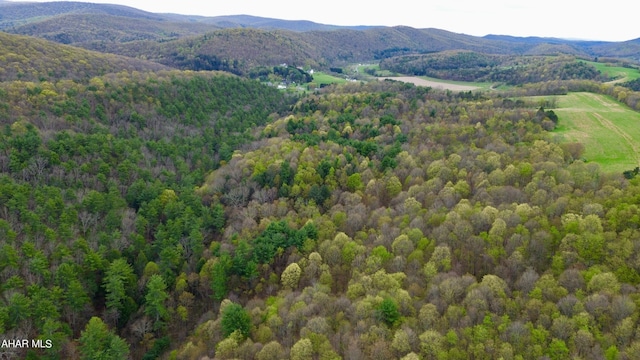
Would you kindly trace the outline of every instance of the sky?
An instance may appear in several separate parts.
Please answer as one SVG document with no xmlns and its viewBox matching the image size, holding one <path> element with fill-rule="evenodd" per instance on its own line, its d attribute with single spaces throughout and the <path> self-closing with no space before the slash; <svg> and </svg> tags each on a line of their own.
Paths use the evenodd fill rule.
<svg viewBox="0 0 640 360">
<path fill-rule="evenodd" d="M 387 26 L 404 25 L 416 28 L 436 28 L 476 36 L 491 34 L 519 36 L 534 36 L 589 40 L 622 41 L 640 38 L 640 29 L 637 25 L 637 12 L 621 2 L 619 8 L 605 4 L 572 0 L 483 0 L 394 0 L 390 1 L 330 0 L 311 2 L 284 0 L 220 0 L 216 1 L 196 0 L 91 0 L 86 2 L 121 4 L 152 12 L 211 16 L 244 14 L 290 20 L 305 20 L 334 25 L 380 25 Z"/>
</svg>

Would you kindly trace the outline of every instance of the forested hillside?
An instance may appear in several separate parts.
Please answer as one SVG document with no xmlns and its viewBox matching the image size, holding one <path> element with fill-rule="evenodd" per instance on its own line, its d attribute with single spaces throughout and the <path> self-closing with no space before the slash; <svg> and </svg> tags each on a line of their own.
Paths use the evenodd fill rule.
<svg viewBox="0 0 640 360">
<path fill-rule="evenodd" d="M 420 30 L 400 26 L 392 28 L 377 28 L 360 31 L 348 30 L 297 32 L 279 30 L 267 30 L 244 28 L 218 30 L 199 36 L 160 42 L 152 41 L 141 41 L 125 43 L 98 42 L 83 45 L 95 50 L 151 60 L 170 66 L 182 69 L 201 70 L 221 70 L 244 74 L 258 66 L 272 66 L 285 63 L 297 66 L 307 66 L 327 68 L 337 64 L 342 65 L 353 62 L 387 58 L 398 54 L 432 52 L 462 48 L 493 53 L 509 53 L 510 44 L 486 40 L 436 29 L 426 29 Z"/>
<path fill-rule="evenodd" d="M 59 79 L 84 80 L 86 81 L 95 76 L 121 71 L 153 71 L 167 69 L 167 67 L 156 63 L 114 55 L 102 54 L 70 46 L 61 46 L 51 42 L 30 37 L 8 34 L 0 32 L 0 81 L 11 81 L 15 80 L 26 81 L 53 81 Z"/>
<path fill-rule="evenodd" d="M 233 150 L 253 138 L 253 130 L 289 108 L 284 94 L 254 82 L 223 74 L 179 72 L 121 72 L 92 78 L 83 83 L 65 79 L 54 81 L 7 81 L 0 83 L 0 243 L 0 333 L 9 338 L 50 339 L 53 345 L 49 350 L 1 349 L 8 358 L 22 358 L 26 355 L 54 359 L 95 359 L 100 348 L 95 341 L 106 341 L 106 325 L 126 340 L 114 335 L 110 351 L 113 359 L 122 358 L 132 344 L 145 343 L 130 350 L 135 359 L 149 351 L 159 354 L 168 348 L 170 339 L 175 347 L 205 304 L 186 295 L 174 306 L 166 302 L 169 295 L 177 302 L 181 294 L 174 291 L 181 273 L 190 274 L 201 266 L 203 251 L 225 224 L 224 210 L 219 205 L 204 201 L 193 189 L 203 183 L 207 173 L 231 158 Z M 184 326 L 167 326 L 176 321 Z"/>
<path fill-rule="evenodd" d="M 36 23 L 60 16 L 72 14 L 98 14 L 108 16 L 118 16 L 138 20 L 144 19 L 161 20 L 165 19 L 162 15 L 151 13 L 126 6 L 109 4 L 100 4 L 85 2 L 63 1 L 39 2 L 26 2 L 0 1 L 0 9 L 2 13 L 2 17 L 0 17 L 0 29 L 4 30 L 18 27 L 25 24 Z"/>
<path fill-rule="evenodd" d="M 182 22 L 171 22 L 164 20 L 142 18 L 134 21 L 129 17 L 100 14 L 81 14 L 74 13 L 55 17 L 34 23 L 30 23 L 12 28 L 11 33 L 35 36 L 60 43 L 91 48 L 96 48 L 102 43 L 123 43 L 142 40 L 167 41 L 182 37 L 198 35 L 218 29 L 218 27 L 210 24 Z"/>
<path fill-rule="evenodd" d="M 527 83 L 536 83 L 555 80 L 583 79 L 605 81 L 609 80 L 598 71 L 595 67 L 568 55 L 546 56 L 524 56 L 502 55 L 464 51 L 447 51 L 432 54 L 400 56 L 384 59 L 380 63 L 380 69 L 406 74 L 422 76 L 428 76 L 443 79 L 463 81 L 504 83 L 510 85 L 519 85 Z"/>
<path fill-rule="evenodd" d="M 86 85 L 70 82 L 3 82 L 0 208 L 2 303 L 0 307 L 0 328 L 6 336 L 53 339 L 52 349 L 13 350 L 13 357 L 93 359 L 100 350 L 114 357 L 153 358 L 165 353 L 179 359 L 214 358 L 303 359 L 318 356 L 325 358 L 504 358 L 629 357 L 640 349 L 635 329 L 638 313 L 637 195 L 640 184 L 579 161 L 581 146 L 551 142 L 547 130 L 558 120 L 539 110 L 539 104 L 509 100 L 498 95 L 442 92 L 391 82 L 341 86 L 301 98 L 286 116 L 287 102 L 281 93 L 253 82 L 223 75 L 174 71 L 157 73 L 118 73 L 92 78 Z M 522 89 L 527 92 L 554 93 L 556 86 Z M 565 91 L 598 84 L 565 83 Z"/>
<path fill-rule="evenodd" d="M 636 208 L 637 181 L 629 182 L 619 174 L 602 174 L 597 165 L 580 162 L 580 146 L 553 144 L 544 128 L 554 122 L 532 104 L 493 97 L 446 94 L 408 86 L 385 83 L 344 87 L 299 102 L 294 115 L 266 126 L 260 146 L 232 159 L 228 165 L 215 171 L 199 192 L 225 205 L 228 220 L 220 243 L 211 243 L 210 257 L 201 270 L 210 275 L 212 299 L 227 298 L 177 354 L 179 358 L 194 358 L 206 354 L 217 358 L 302 359 L 318 356 L 330 358 L 407 359 L 429 358 L 448 359 L 543 358 L 562 359 L 574 356 L 589 358 L 634 356 L 640 344 L 636 336 L 638 267 Z M 244 321 L 229 322 L 242 314 Z"/>
</svg>

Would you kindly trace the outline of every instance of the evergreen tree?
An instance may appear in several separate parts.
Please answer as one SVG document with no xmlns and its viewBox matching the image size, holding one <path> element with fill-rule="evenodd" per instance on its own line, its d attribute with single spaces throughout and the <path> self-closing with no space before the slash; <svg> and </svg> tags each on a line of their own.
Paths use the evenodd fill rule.
<svg viewBox="0 0 640 360">
<path fill-rule="evenodd" d="M 80 346 L 81 360 L 119 360 L 126 359 L 129 354 L 129 347 L 126 342 L 107 328 L 106 324 L 98 317 L 92 317 L 87 324 L 79 339 Z"/>
<path fill-rule="evenodd" d="M 226 337 L 230 335 L 237 330 L 245 337 L 250 336 L 251 324 L 251 318 L 244 308 L 238 304 L 233 303 L 226 306 L 223 310 L 221 316 L 222 316 L 221 323 L 223 335 Z"/>
<path fill-rule="evenodd" d="M 145 296 L 145 314 L 152 318 L 154 321 L 154 328 L 157 329 L 161 327 L 168 318 L 169 314 L 167 309 L 165 303 L 169 296 L 166 291 L 167 287 L 163 279 L 160 275 L 156 274 L 151 276 L 147 284 L 147 293 Z"/>
</svg>

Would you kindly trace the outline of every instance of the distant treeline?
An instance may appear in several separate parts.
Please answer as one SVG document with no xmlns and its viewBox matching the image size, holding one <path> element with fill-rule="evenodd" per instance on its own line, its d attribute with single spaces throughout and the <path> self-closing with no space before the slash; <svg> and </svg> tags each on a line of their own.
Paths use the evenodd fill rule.
<svg viewBox="0 0 640 360">
<path fill-rule="evenodd" d="M 584 62 L 578 61 L 572 56 L 528 56 L 494 55 L 465 51 L 448 51 L 433 54 L 401 56 L 382 60 L 379 68 L 400 73 L 422 76 L 428 76 L 443 79 L 462 81 L 491 82 L 499 82 L 511 85 L 557 80 L 585 79 L 592 80 L 607 80 L 595 67 Z"/>
</svg>

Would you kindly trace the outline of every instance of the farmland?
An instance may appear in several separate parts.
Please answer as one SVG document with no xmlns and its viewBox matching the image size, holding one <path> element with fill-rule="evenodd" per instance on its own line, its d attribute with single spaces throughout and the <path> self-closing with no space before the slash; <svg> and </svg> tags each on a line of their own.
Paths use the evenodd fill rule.
<svg viewBox="0 0 640 360">
<path fill-rule="evenodd" d="M 640 161 L 640 149 L 637 144 L 640 139 L 640 114 L 606 96 L 590 93 L 571 93 L 567 95 L 557 97 L 558 108 L 554 110 L 559 117 L 559 125 L 555 131 L 567 141 L 584 143 L 585 149 L 584 158 L 588 161 L 600 164 L 603 170 L 609 172 L 620 172 L 631 169 L 639 165 Z"/>
<path fill-rule="evenodd" d="M 599 71 L 603 74 L 609 77 L 614 78 L 616 82 L 627 81 L 631 81 L 640 78 L 640 72 L 638 69 L 626 67 L 618 66 L 614 66 L 608 63 L 594 62 L 586 62 L 586 63 L 595 67 Z"/>
<path fill-rule="evenodd" d="M 345 79 L 328 74 L 323 72 L 317 71 L 313 74 L 313 76 L 314 82 L 319 85 L 328 84 L 338 84 L 348 82 Z"/>
</svg>

